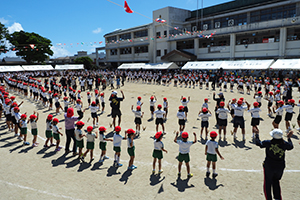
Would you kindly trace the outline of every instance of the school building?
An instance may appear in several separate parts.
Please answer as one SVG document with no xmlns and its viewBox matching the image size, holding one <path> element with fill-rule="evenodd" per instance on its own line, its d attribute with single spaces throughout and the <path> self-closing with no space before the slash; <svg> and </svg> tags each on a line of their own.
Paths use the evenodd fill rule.
<svg viewBox="0 0 300 200">
<path fill-rule="evenodd" d="M 118 30 L 105 34 L 105 39 L 106 63 L 115 67 L 119 66 L 123 63 L 136 63 L 140 62 L 149 63 L 174 62 L 179 66 L 183 66 L 188 61 L 236 60 L 255 59 L 300 58 L 300 0 L 237 0 L 192 11 L 179 8 L 167 7 L 153 11 L 153 22 L 148 24 L 122 30 Z M 156 22 L 157 17 L 167 22 Z"/>
</svg>

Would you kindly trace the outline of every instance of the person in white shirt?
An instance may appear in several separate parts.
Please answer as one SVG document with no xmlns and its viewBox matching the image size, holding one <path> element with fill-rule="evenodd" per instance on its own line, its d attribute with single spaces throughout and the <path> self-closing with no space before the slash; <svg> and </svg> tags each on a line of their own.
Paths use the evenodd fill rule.
<svg viewBox="0 0 300 200">
<path fill-rule="evenodd" d="M 125 134 L 127 134 L 127 144 L 128 146 L 127 151 L 130 157 L 129 163 L 128 166 L 128 170 L 133 170 L 137 168 L 135 165 L 133 165 L 134 160 L 135 156 L 135 150 L 134 141 L 133 141 L 135 137 L 135 131 L 132 129 L 128 129 Z"/>
<path fill-rule="evenodd" d="M 207 168 L 206 177 L 209 177 L 210 173 L 209 167 L 210 169 L 210 165 L 212 162 L 213 175 L 212 175 L 214 179 L 218 174 L 214 171 L 216 170 L 217 154 L 219 155 L 219 156 L 222 160 L 224 159 L 221 155 L 218 149 L 218 142 L 215 141 L 216 138 L 218 134 L 214 131 L 211 131 L 210 134 L 211 139 L 206 142 L 205 151 L 206 158 L 207 162 Z"/>
<path fill-rule="evenodd" d="M 21 115 L 20 116 L 20 118 L 18 122 L 19 123 L 20 131 L 20 137 L 23 137 L 23 142 L 24 140 L 23 144 L 25 145 L 29 145 L 30 143 L 26 141 L 27 135 L 27 117 L 26 113 Z M 16 114 L 17 115 L 19 115 L 19 114 L 20 113 Z"/>
<path fill-rule="evenodd" d="M 164 115 L 164 120 L 167 120 L 167 117 L 169 105 L 166 97 L 164 97 L 163 100 L 163 108 L 166 113 Z"/>
<path fill-rule="evenodd" d="M 261 91 L 257 91 L 259 92 L 255 93 L 253 98 L 257 100 L 256 101 L 259 103 L 259 107 L 258 105 L 259 109 L 261 107 L 261 103 L 263 96 L 262 97 L 262 92 Z"/>
<path fill-rule="evenodd" d="M 163 157 L 163 155 L 162 151 L 166 152 L 167 154 L 167 150 L 164 149 L 164 145 L 162 141 L 163 133 L 160 131 L 155 134 L 154 148 L 152 156 L 153 158 L 153 167 L 152 174 L 156 173 L 155 172 L 155 167 L 157 158 L 158 159 L 159 169 L 158 174 L 160 174 L 164 171 L 161 168 L 161 161 Z"/>
<path fill-rule="evenodd" d="M 122 137 L 120 134 L 121 128 L 120 126 L 116 126 L 115 128 L 115 132 L 113 138 L 113 150 L 115 151 L 114 160 L 114 166 L 120 167 L 123 166 L 120 162 L 119 164 L 121 150 L 121 146 L 122 140 L 126 140 L 127 138 L 125 133 L 125 137 Z"/>
<path fill-rule="evenodd" d="M 252 117 L 251 121 L 252 131 L 252 138 L 255 138 L 255 134 L 259 134 L 259 131 L 258 126 L 260 123 L 260 117 L 259 112 L 261 112 L 261 109 L 259 108 L 259 104 L 258 102 L 254 102 L 253 105 L 255 107 L 247 111 L 250 113 L 251 113 L 251 117 Z"/>
<path fill-rule="evenodd" d="M 182 106 L 179 106 L 179 111 L 178 109 L 177 115 L 179 127 L 180 134 L 184 131 L 185 125 L 185 117 L 184 106 L 180 105 Z"/>
<path fill-rule="evenodd" d="M 60 134 L 61 136 L 64 135 L 60 132 L 58 127 L 57 126 L 57 125 L 59 121 L 57 118 L 54 118 L 52 122 L 53 122 L 52 129 L 53 137 L 56 141 L 56 147 L 55 151 L 60 151 L 62 147 L 59 146 L 60 142 Z"/>
<path fill-rule="evenodd" d="M 153 115 L 155 108 L 155 104 L 157 100 L 156 96 L 154 95 L 150 97 L 150 105 L 151 119 L 153 119 Z"/>
<path fill-rule="evenodd" d="M 275 119 L 273 120 L 272 124 L 275 129 L 278 129 L 279 125 L 280 121 L 281 122 L 284 109 L 283 108 L 284 103 L 281 99 L 280 101 L 277 101 L 276 105 L 276 109 L 275 111 L 275 106 L 273 107 L 273 111 L 276 115 Z"/>
<path fill-rule="evenodd" d="M 293 109 L 294 109 L 295 100 L 293 99 L 289 99 L 288 102 L 288 104 L 283 106 L 283 110 L 284 108 L 286 112 L 285 118 L 286 126 L 286 130 L 287 128 L 286 133 L 287 133 L 291 130 L 290 123 L 290 122 L 292 119 L 293 113 L 294 113 Z"/>
<path fill-rule="evenodd" d="M 181 96 L 181 102 L 183 107 L 184 105 L 184 111 L 186 116 L 185 120 L 187 120 L 187 116 L 188 110 L 187 104 L 188 104 L 190 100 L 190 95 L 187 100 L 186 97 Z"/>
<path fill-rule="evenodd" d="M 208 110 L 208 98 L 205 98 L 204 101 L 203 105 L 202 103 L 202 108 L 200 109 L 207 108 Z"/>
<path fill-rule="evenodd" d="M 141 107 L 139 106 L 136 107 L 136 110 L 133 109 L 133 104 L 131 108 L 131 109 L 135 116 L 135 118 L 134 123 L 135 121 L 137 135 L 141 134 L 140 133 L 140 126 L 142 123 L 141 118 L 143 117 L 144 113 L 145 112 L 141 112 Z"/>
<path fill-rule="evenodd" d="M 87 132 L 86 136 L 87 140 L 87 149 L 81 158 L 83 162 L 88 152 L 90 152 L 90 161 L 91 163 L 94 159 L 93 154 L 95 139 L 98 138 L 98 134 L 97 132 L 93 133 L 92 130 L 93 132 L 93 128 L 92 126 L 88 126 L 87 128 Z"/>
<path fill-rule="evenodd" d="M 93 127 L 99 126 L 98 125 L 98 117 L 97 112 L 99 109 L 99 107 L 97 106 L 95 101 L 93 101 L 91 105 L 92 106 L 90 106 L 84 110 L 90 109 L 91 113 L 91 116 L 93 120 Z M 95 123 L 95 118 L 96 120 L 96 126 Z"/>
<path fill-rule="evenodd" d="M 101 114 L 104 113 L 105 105 L 104 93 L 103 91 L 100 95 L 100 100 L 102 109 Z"/>
<path fill-rule="evenodd" d="M 79 99 L 76 100 L 76 105 L 75 105 L 77 112 L 78 116 L 79 114 L 78 120 L 81 120 L 83 117 L 82 105 L 83 105 L 81 100 Z"/>
<path fill-rule="evenodd" d="M 236 105 L 233 106 L 234 112 L 234 129 L 232 133 L 235 139 L 237 138 L 236 136 L 237 128 L 240 127 L 242 131 L 243 141 L 245 141 L 245 124 L 243 115 L 245 110 L 249 108 L 250 104 L 246 101 L 245 102 L 248 106 L 249 107 L 241 105 L 244 103 L 242 100 L 238 100 Z"/>
<path fill-rule="evenodd" d="M 31 132 L 33 136 L 32 147 L 37 147 L 39 143 L 35 142 L 37 141 L 37 136 L 38 132 L 37 127 L 37 122 L 39 118 L 39 114 L 37 111 L 37 113 L 34 111 L 33 115 L 30 115 L 30 120 L 29 119 L 28 124 L 30 121 L 31 126 Z M 36 114 L 38 115 L 35 115 Z"/>
<path fill-rule="evenodd" d="M 162 105 L 160 103 L 157 107 L 158 110 L 154 111 L 154 113 L 156 116 L 155 125 L 156 123 L 156 132 L 158 132 L 159 123 L 162 127 L 163 133 L 165 133 L 165 130 L 163 117 L 165 113 L 166 112 L 160 109 L 162 109 Z"/>
<path fill-rule="evenodd" d="M 207 139 L 208 131 L 209 123 L 208 119 L 209 121 L 209 117 L 213 116 L 212 115 L 210 111 L 206 108 L 203 108 L 201 113 L 201 110 L 198 115 L 201 119 L 201 127 L 200 136 L 202 139 L 202 134 L 205 127 L 205 135 L 206 133 L 205 139 Z"/>
<path fill-rule="evenodd" d="M 224 108 L 225 104 L 222 100 L 219 105 L 219 107 L 216 112 L 218 115 L 219 121 L 218 119 L 219 133 L 219 137 L 221 141 L 221 133 L 223 129 L 224 138 L 224 141 L 226 141 L 226 132 L 227 122 L 228 114 L 231 112 L 226 108 Z"/>
<path fill-rule="evenodd" d="M 83 155 L 82 150 L 84 146 L 84 142 L 83 137 L 85 136 L 82 131 L 81 129 L 83 128 L 84 124 L 84 122 L 80 121 L 79 120 L 76 124 L 77 128 L 74 132 L 76 141 L 76 145 L 79 149 L 79 154 L 78 159 L 80 159 Z"/>
<path fill-rule="evenodd" d="M 100 126 L 102 127 L 99 127 L 99 139 L 100 141 L 99 146 L 101 151 L 100 160 L 99 158 L 99 163 L 103 163 L 104 161 L 104 159 L 108 159 L 110 158 L 105 155 L 106 153 L 106 146 L 107 142 L 105 141 L 114 141 L 111 139 L 109 139 L 105 137 L 104 133 L 106 132 L 106 128 L 104 126 Z"/>
<path fill-rule="evenodd" d="M 174 141 L 176 143 L 179 145 L 179 154 L 177 158 L 178 162 L 179 160 L 178 169 L 178 175 L 180 178 L 181 174 L 181 169 L 183 161 L 185 162 L 187 170 L 188 175 L 188 178 L 190 178 L 194 175 L 190 173 L 190 168 L 189 161 L 190 163 L 190 158 L 189 154 L 191 145 L 192 145 L 197 142 L 196 134 L 197 133 L 193 132 L 194 137 L 194 141 L 188 141 L 188 134 L 187 132 L 183 132 L 181 135 L 182 140 L 179 140 L 178 137 L 179 133 L 177 130 L 176 135 Z"/>
</svg>

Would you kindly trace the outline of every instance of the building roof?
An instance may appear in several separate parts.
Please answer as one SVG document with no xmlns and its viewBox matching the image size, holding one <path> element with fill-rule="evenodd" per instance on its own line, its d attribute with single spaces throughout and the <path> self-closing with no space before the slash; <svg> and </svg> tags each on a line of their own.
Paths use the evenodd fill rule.
<svg viewBox="0 0 300 200">
<path fill-rule="evenodd" d="M 127 32 L 137 29 L 141 29 L 146 28 L 153 23 L 149 23 L 147 24 L 146 24 L 130 28 L 126 29 L 119 29 L 109 33 L 105 34 L 104 37 L 106 37 L 112 35 L 118 34 L 120 33 Z"/>
<path fill-rule="evenodd" d="M 175 50 L 172 51 L 165 55 L 160 58 L 163 60 L 165 60 L 170 57 L 174 55 L 176 55 L 176 54 L 191 60 L 196 60 L 197 58 L 197 56 L 191 53 L 184 51 L 175 49 Z"/>
<path fill-rule="evenodd" d="M 4 57 L 2 60 L 2 61 L 7 62 L 27 62 L 23 59 L 18 57 Z"/>
<path fill-rule="evenodd" d="M 230 2 L 219 4 L 214 6 L 203 8 L 203 15 L 204 17 L 208 17 L 213 15 L 220 14 L 229 13 L 238 10 L 254 7 L 261 5 L 264 5 L 278 2 L 287 1 L 289 0 L 235 0 Z M 188 21 L 195 19 L 197 15 L 197 11 L 198 12 L 198 16 L 201 16 L 201 9 L 196 10 L 191 12 L 191 17 L 185 20 Z"/>
</svg>

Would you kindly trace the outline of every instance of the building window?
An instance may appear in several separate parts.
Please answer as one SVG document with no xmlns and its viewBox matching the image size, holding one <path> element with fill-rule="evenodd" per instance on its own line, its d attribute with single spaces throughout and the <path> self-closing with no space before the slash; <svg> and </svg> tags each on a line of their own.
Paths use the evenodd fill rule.
<svg viewBox="0 0 300 200">
<path fill-rule="evenodd" d="M 117 52 L 117 49 L 112 49 L 111 48 L 110 53 L 111 56 L 119 54 Z"/>
<path fill-rule="evenodd" d="M 184 41 L 178 41 L 177 44 L 177 50 L 189 49 L 193 49 L 194 47 L 194 40 L 188 40 Z"/>
<path fill-rule="evenodd" d="M 124 40 L 131 39 L 131 33 L 127 33 L 125 34 L 121 34 L 120 36 L 120 40 Z"/>
<path fill-rule="evenodd" d="M 236 15 L 220 18 L 214 20 L 214 27 L 212 28 L 222 28 L 232 26 L 237 26 L 246 25 L 247 23 L 247 15 L 246 13 L 244 14 Z"/>
<path fill-rule="evenodd" d="M 148 35 L 148 30 L 146 29 L 147 30 L 143 30 L 134 32 L 134 38 L 147 37 Z"/>
<path fill-rule="evenodd" d="M 117 41 L 117 37 L 115 36 L 111 36 L 113 37 L 108 37 L 107 40 L 108 43 L 115 42 Z"/>
<path fill-rule="evenodd" d="M 157 58 L 158 57 L 161 56 L 161 50 L 157 50 L 156 53 Z"/>
<path fill-rule="evenodd" d="M 296 4 L 292 4 L 285 6 L 281 6 L 262 10 L 253 12 L 250 13 L 250 22 L 253 23 L 263 21 L 273 20 L 287 18 L 294 17 L 296 13 Z"/>
<path fill-rule="evenodd" d="M 121 48 L 120 50 L 120 54 L 131 54 L 131 47 L 127 47 L 129 48 Z"/>
<path fill-rule="evenodd" d="M 222 36 L 218 37 L 204 38 L 199 39 L 199 48 L 204 48 L 214 46 L 230 46 L 230 36 Z"/>
<path fill-rule="evenodd" d="M 164 31 L 164 37 L 167 37 L 167 31 Z"/>
<path fill-rule="evenodd" d="M 156 32 L 156 38 L 160 38 L 161 37 L 161 33 L 160 32 Z"/>
<path fill-rule="evenodd" d="M 259 43 L 266 43 L 279 42 L 280 35 L 280 31 L 278 30 L 270 30 L 270 31 L 252 32 L 253 33 L 237 34 L 236 37 L 236 45 L 252 44 Z"/>
<path fill-rule="evenodd" d="M 164 55 L 168 54 L 167 53 L 167 49 L 164 49 Z"/>
<path fill-rule="evenodd" d="M 138 53 L 148 53 L 148 46 L 139 46 L 134 48 L 134 52 L 137 54 Z"/>
<path fill-rule="evenodd" d="M 291 29 L 287 29 L 287 41 L 300 40 L 300 28 L 289 28 Z"/>
</svg>

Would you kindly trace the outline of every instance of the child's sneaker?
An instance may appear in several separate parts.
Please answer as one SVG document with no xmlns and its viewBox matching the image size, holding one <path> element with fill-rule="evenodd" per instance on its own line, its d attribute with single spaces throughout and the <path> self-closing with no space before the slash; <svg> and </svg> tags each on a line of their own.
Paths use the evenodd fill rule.
<svg viewBox="0 0 300 200">
<path fill-rule="evenodd" d="M 35 143 L 31 145 L 33 146 L 31 147 L 37 147 L 39 145 Z"/>
<path fill-rule="evenodd" d="M 158 175 L 159 174 L 163 173 L 163 169 L 162 169 L 158 171 Z"/>
<path fill-rule="evenodd" d="M 178 172 L 177 176 L 178 175 L 179 178 L 181 176 L 181 172 Z"/>
<path fill-rule="evenodd" d="M 104 156 L 103 160 L 104 159 L 109 159 L 109 157 L 108 156 Z"/>
<path fill-rule="evenodd" d="M 20 135 L 16 134 L 13 136 L 16 137 Z M 10 128 L 9 131 L 11 130 Z"/>
<path fill-rule="evenodd" d="M 57 145 L 52 143 L 50 146 L 50 147 L 55 146 Z"/>
<path fill-rule="evenodd" d="M 218 176 L 218 174 L 217 173 L 213 173 L 212 177 L 214 178 Z"/>
<path fill-rule="evenodd" d="M 46 148 L 48 148 L 48 145 L 45 144 L 43 147 Z"/>
<path fill-rule="evenodd" d="M 119 164 L 118 162 L 117 167 L 122 167 L 124 165 L 120 163 Z"/>
<path fill-rule="evenodd" d="M 211 172 L 206 172 L 206 177 L 209 177 L 210 173 Z"/>
<path fill-rule="evenodd" d="M 27 142 L 22 143 L 25 145 L 30 145 L 30 143 L 26 141 Z"/>
<path fill-rule="evenodd" d="M 155 174 L 155 169 L 153 169 L 152 172 L 152 174 Z"/>
<path fill-rule="evenodd" d="M 194 174 L 190 173 L 187 175 L 189 179 L 190 178 L 194 176 L 192 175 Z"/>
<path fill-rule="evenodd" d="M 54 150 L 56 151 L 60 151 L 62 147 L 59 147 Z"/>
<path fill-rule="evenodd" d="M 80 159 L 84 162 L 84 158 L 85 158 L 83 155 Z"/>
<path fill-rule="evenodd" d="M 104 160 L 101 159 L 97 162 L 102 163 L 103 163 Z"/>
<path fill-rule="evenodd" d="M 134 165 L 131 166 L 132 169 L 136 169 L 138 167 Z"/>
</svg>

